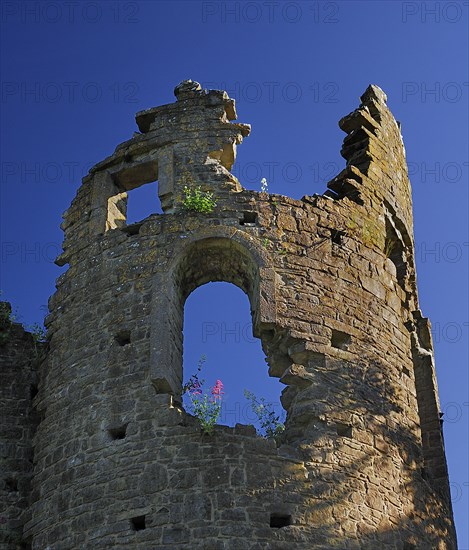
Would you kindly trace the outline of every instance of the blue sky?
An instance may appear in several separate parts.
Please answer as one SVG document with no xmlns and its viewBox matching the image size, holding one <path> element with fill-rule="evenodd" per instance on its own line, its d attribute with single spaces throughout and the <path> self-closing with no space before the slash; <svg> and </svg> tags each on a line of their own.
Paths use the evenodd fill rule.
<svg viewBox="0 0 469 550">
<path fill-rule="evenodd" d="M 1 5 L 1 226 L 0 286 L 3 298 L 12 302 L 19 319 L 28 324 L 41 321 L 56 278 L 64 271 L 52 264 L 62 242 L 61 214 L 68 206 L 89 167 L 111 153 L 117 144 L 129 138 L 136 129 L 134 114 L 139 110 L 174 101 L 173 86 L 189 77 L 208 87 L 226 89 L 237 101 L 239 121 L 252 124 L 252 133 L 239 148 L 234 172 L 245 187 L 259 190 L 262 176 L 268 179 L 269 191 L 296 197 L 325 191 L 325 183 L 345 165 L 339 153 L 344 135 L 337 126 L 338 120 L 358 106 L 360 96 L 370 82 L 386 90 L 389 106 L 402 126 L 413 188 L 417 270 L 421 308 L 432 322 L 446 445 L 460 548 L 469 549 L 467 521 L 469 489 L 468 455 L 469 407 L 468 366 L 468 169 L 468 2 L 335 1 L 331 2 L 169 2 L 159 1 L 125 2 L 4 1 Z M 207 355 L 207 378 L 222 378 L 225 384 L 228 421 L 247 421 L 241 402 L 240 378 L 251 380 L 255 393 L 278 398 L 280 383 L 267 377 L 262 351 L 249 332 L 249 305 L 242 291 L 228 285 L 214 284 L 197 289 L 187 300 L 185 323 L 185 369 L 195 366 L 200 355 Z M 158 209 L 154 188 L 149 185 L 130 199 L 131 216 L 137 220 Z"/>
</svg>

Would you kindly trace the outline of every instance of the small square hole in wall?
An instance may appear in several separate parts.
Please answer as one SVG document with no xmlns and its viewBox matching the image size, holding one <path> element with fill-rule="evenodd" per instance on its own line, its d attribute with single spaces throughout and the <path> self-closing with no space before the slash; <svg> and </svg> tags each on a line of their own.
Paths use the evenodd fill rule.
<svg viewBox="0 0 469 550">
<path fill-rule="evenodd" d="M 13 478 L 7 478 L 5 481 L 5 487 L 6 491 L 11 492 L 17 492 L 18 490 L 18 480 Z"/>
<path fill-rule="evenodd" d="M 7 492 L 17 492 L 18 490 L 18 480 L 13 478 L 7 478 L 5 481 L 5 488 Z"/>
<path fill-rule="evenodd" d="M 134 531 L 138 531 L 146 529 L 146 517 L 147 516 L 143 515 L 142 516 L 138 516 L 130 519 L 131 527 Z"/>
<path fill-rule="evenodd" d="M 126 436 L 127 429 L 128 425 L 128 423 L 125 424 L 116 428 L 108 429 L 108 432 L 113 440 L 120 440 L 125 438 Z"/>
<path fill-rule="evenodd" d="M 343 239 L 345 236 L 345 232 L 337 230 L 331 230 L 331 241 L 336 244 L 338 245 L 342 245 L 343 243 Z"/>
<path fill-rule="evenodd" d="M 130 331 L 126 330 L 124 330 L 119 332 L 115 335 L 115 341 L 121 346 L 125 346 L 131 343 L 131 335 Z"/>
<path fill-rule="evenodd" d="M 291 515 L 273 513 L 270 517 L 270 527 L 273 528 L 280 528 L 288 526 L 292 524 L 292 519 Z"/>
<path fill-rule="evenodd" d="M 409 369 L 408 369 L 405 367 L 404 366 L 402 370 L 403 374 L 404 374 L 408 377 L 410 377 L 410 373 Z"/>
<path fill-rule="evenodd" d="M 351 438 L 352 436 L 352 426 L 348 425 L 349 424 L 336 423 L 336 426 L 337 434 L 342 437 L 346 437 Z"/>
<path fill-rule="evenodd" d="M 337 330 L 332 329 L 331 346 L 343 350 L 347 350 L 351 342 L 351 336 L 344 332 Z"/>
<path fill-rule="evenodd" d="M 239 221 L 240 225 L 247 226 L 254 226 L 257 222 L 257 213 L 255 212 L 243 212 L 243 218 Z"/>
<path fill-rule="evenodd" d="M 138 235 L 143 224 L 141 223 L 135 223 L 121 228 L 121 230 L 125 233 L 130 236 Z"/>
</svg>

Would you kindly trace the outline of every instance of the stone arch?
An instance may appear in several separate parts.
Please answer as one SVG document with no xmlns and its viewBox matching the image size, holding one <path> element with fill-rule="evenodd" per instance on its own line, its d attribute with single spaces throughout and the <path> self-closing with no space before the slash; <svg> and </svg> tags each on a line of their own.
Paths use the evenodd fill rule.
<svg viewBox="0 0 469 550">
<path fill-rule="evenodd" d="M 272 330 L 276 321 L 275 273 L 270 264 L 268 254 L 257 241 L 239 230 L 219 227 L 206 229 L 202 234 L 186 236 L 173 251 L 173 256 L 168 271 L 155 273 L 152 309 L 150 371 L 151 381 L 158 393 L 171 393 L 178 403 L 181 399 L 182 380 L 183 326 L 184 304 L 190 293 L 200 286 L 209 282 L 224 282 L 233 283 L 246 293 L 250 302 L 254 335 L 261 338 L 262 332 Z"/>
</svg>

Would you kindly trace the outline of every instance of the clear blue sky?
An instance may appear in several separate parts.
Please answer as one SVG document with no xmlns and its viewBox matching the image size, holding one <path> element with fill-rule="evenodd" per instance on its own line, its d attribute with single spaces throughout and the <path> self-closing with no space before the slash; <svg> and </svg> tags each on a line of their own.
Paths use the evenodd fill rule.
<svg viewBox="0 0 469 550">
<path fill-rule="evenodd" d="M 109 154 L 135 131 L 134 112 L 173 101 L 173 86 L 189 77 L 208 87 L 227 89 L 236 100 L 239 120 L 253 125 L 252 133 L 239 148 L 234 171 L 245 187 L 259 190 L 262 176 L 269 181 L 269 191 L 296 197 L 325 191 L 325 183 L 345 165 L 339 154 L 343 136 L 336 122 L 359 105 L 359 97 L 370 82 L 380 85 L 387 92 L 389 105 L 402 126 L 413 187 L 418 277 L 421 309 L 432 320 L 445 436 L 460 549 L 469 549 L 467 520 L 469 516 L 468 427 L 469 402 L 468 379 L 468 171 L 468 2 L 333 1 L 329 2 L 165 2 L 161 1 L 45 2 L 4 0 L 1 5 L 1 273 L 2 298 L 11 301 L 25 324 L 41 321 L 56 278 L 64 271 L 52 263 L 62 244 L 61 213 L 67 208 L 88 168 Z M 242 292 L 226 284 L 204 285 L 190 296 L 186 306 L 185 349 L 186 371 L 205 353 L 210 377 L 223 379 L 226 388 L 227 420 L 246 421 L 238 379 L 251 377 L 253 390 L 270 398 L 278 397 L 280 385 L 273 379 L 267 380 L 263 354 L 249 332 L 249 306 Z M 130 200 L 133 219 L 142 218 L 158 207 L 150 186 Z"/>
</svg>

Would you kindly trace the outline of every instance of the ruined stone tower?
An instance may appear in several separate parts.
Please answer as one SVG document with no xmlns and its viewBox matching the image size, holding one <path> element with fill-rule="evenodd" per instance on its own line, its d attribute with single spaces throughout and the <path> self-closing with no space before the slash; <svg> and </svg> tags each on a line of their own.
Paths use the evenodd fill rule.
<svg viewBox="0 0 469 550">
<path fill-rule="evenodd" d="M 10 351 L 19 339 L 28 339 L 16 326 L 14 338 L 4 342 L 4 391 L 13 428 L 7 450 L 8 480 L 22 479 L 15 492 L 0 485 L 15 512 L 2 527 L 7 548 L 58 549 L 130 548 L 139 549 L 334 549 L 455 550 L 456 544 L 440 419 L 429 322 L 419 310 L 414 265 L 411 192 L 400 129 L 386 105 L 386 95 L 376 86 L 368 87 L 358 108 L 339 122 L 346 135 L 342 151 L 347 167 L 329 183 L 327 193 L 297 199 L 245 190 L 230 171 L 238 144 L 250 133 L 249 125 L 230 122 L 236 119 L 235 104 L 224 91 L 202 90 L 196 82 L 184 81 L 175 90 L 177 102 L 137 113 L 138 133 L 90 170 L 63 220 L 64 244 L 58 263 L 69 268 L 58 280 L 47 320 L 50 347 L 38 371 L 38 394 L 29 390 L 29 376 L 15 377 L 11 364 L 29 373 L 30 347 L 24 346 L 22 359 Z M 212 437 L 202 436 L 197 422 L 181 408 L 183 307 L 190 292 L 209 281 L 229 281 L 244 290 L 250 299 L 255 336 L 261 339 L 271 374 L 285 384 L 281 402 L 287 411 L 286 432 L 279 443 L 256 436 L 248 426 L 217 427 Z M 126 225 L 127 192 L 157 178 L 163 214 L 154 214 L 136 224 Z M 183 208 L 183 186 L 212 192 L 217 204 L 211 213 L 197 213 Z M 35 464 L 8 458 L 18 450 L 18 433 Z M 22 388 L 23 411 L 13 408 L 17 387 Z M 34 417 L 29 411 L 31 399 L 39 421 L 32 441 Z"/>
</svg>

